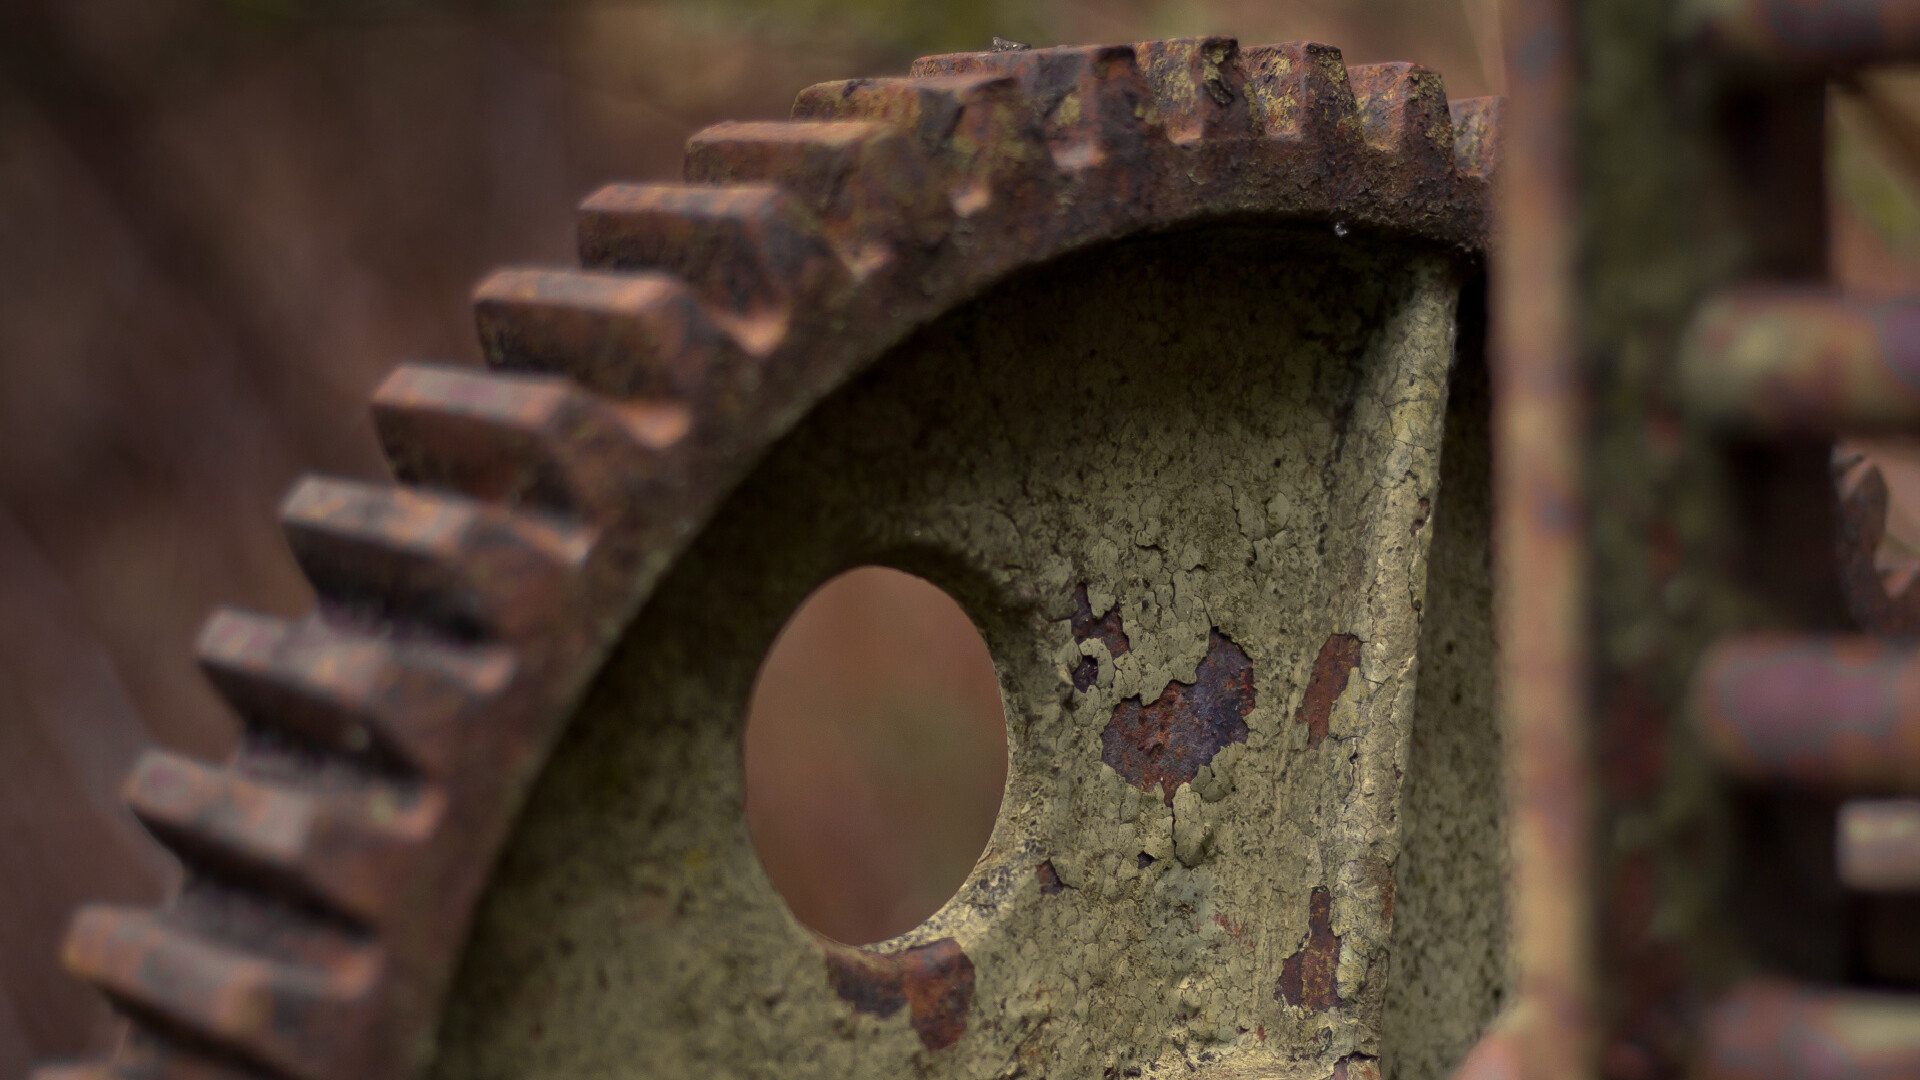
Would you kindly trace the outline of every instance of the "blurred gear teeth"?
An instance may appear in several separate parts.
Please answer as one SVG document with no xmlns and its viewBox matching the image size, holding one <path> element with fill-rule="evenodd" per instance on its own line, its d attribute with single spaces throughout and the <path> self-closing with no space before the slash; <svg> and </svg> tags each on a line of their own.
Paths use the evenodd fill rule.
<svg viewBox="0 0 1920 1080">
<path fill-rule="evenodd" d="M 315 612 L 294 621 L 223 610 L 198 641 L 201 666 L 248 726 L 237 758 L 223 767 L 155 753 L 136 766 L 126 791 L 133 812 L 188 865 L 188 885 L 165 909 L 87 908 L 73 921 L 65 961 L 133 1018 L 132 1035 L 110 1063 L 43 1069 L 36 1080 L 404 1080 L 422 1067 L 469 920 L 523 795 L 592 675 L 656 582 L 746 471 L 818 401 L 918 328 L 1018 271 L 1110 240 L 1226 220 L 1345 222 L 1478 256 L 1484 252 L 1498 109 L 1490 99 L 1448 105 L 1438 76 L 1406 64 L 1344 68 L 1338 50 L 1309 42 L 1241 49 L 1231 38 L 1205 37 L 1119 46 L 1003 50 L 922 58 L 908 77 L 825 83 L 800 92 L 791 121 L 717 124 L 692 138 L 684 183 L 606 186 L 579 208 L 580 269 L 507 269 L 486 279 L 474 297 L 485 368 L 403 365 L 374 395 L 375 425 L 400 485 L 309 478 L 282 505 L 289 546 L 320 597 Z"/>
<path fill-rule="evenodd" d="M 203 630 L 197 646 L 200 663 L 212 683 L 250 726 L 272 729 L 327 750 L 358 756 L 375 750 L 428 777 L 444 777 L 456 766 L 458 746 L 472 736 L 461 728 L 463 719 L 506 687 L 515 667 L 511 651 L 498 647 L 453 645 L 419 640 L 403 642 L 333 626 L 315 615 L 294 622 L 229 609 L 215 613 Z"/>
<path fill-rule="evenodd" d="M 503 506 L 465 498 L 354 481 L 315 478 L 302 481 L 282 504 L 281 516 L 291 549 L 306 575 L 324 597 L 340 600 L 345 608 L 386 623 L 411 616 L 462 637 L 521 636 L 545 626 L 564 606 L 591 542 L 591 530 L 576 523 L 545 520 Z"/>
<path fill-rule="evenodd" d="M 397 476 L 408 483 L 449 490 L 487 501 L 520 504 L 578 516 L 598 526 L 616 522 L 625 507 L 665 480 L 663 452 L 684 437 L 692 422 L 689 407 L 674 400 L 642 400 L 623 405 L 610 402 L 561 376 L 490 375 L 459 367 L 409 364 L 398 368 L 373 395 L 376 430 Z M 613 333 L 579 335 L 580 351 L 599 357 L 620 356 L 623 328 L 617 323 L 603 328 Z"/>
<path fill-rule="evenodd" d="M 870 120 L 900 132 L 916 146 L 930 177 L 925 189 L 928 195 L 946 195 L 952 215 L 964 220 L 988 208 L 1003 180 L 1033 183 L 1032 164 L 1046 153 L 1045 142 L 1015 79 L 1004 75 L 976 75 L 852 80 L 819 84 L 800 92 L 792 112 L 795 120 Z M 935 231 L 941 223 L 936 217 L 930 223 Z"/>
<path fill-rule="evenodd" d="M 301 1080 L 323 1080 L 339 1074 L 332 1038 L 350 1023 L 376 986 L 382 965 L 376 949 L 329 930 L 289 931 L 293 955 L 271 956 L 262 949 L 220 939 L 160 912 L 96 906 L 82 909 L 69 932 L 64 957 L 69 968 L 98 985 L 117 1004 L 158 1031 L 231 1050 L 239 1058 Z"/>
<path fill-rule="evenodd" d="M 686 281 L 705 301 L 733 317 L 728 321 L 748 350 L 764 356 L 782 344 L 795 304 L 842 285 L 851 270 L 837 253 L 817 221 L 796 196 L 773 184 L 718 186 L 613 184 L 592 195 L 580 208 L 581 262 L 591 268 L 669 271 Z"/>
<path fill-rule="evenodd" d="M 129 808 L 154 836 L 181 857 L 184 862 L 304 903 L 319 904 L 370 925 L 382 924 L 395 898 L 393 888 L 437 822 L 442 800 L 437 795 L 421 798 L 384 784 L 341 790 L 298 790 L 162 751 L 148 751 L 135 766 L 122 791 Z"/>
<path fill-rule="evenodd" d="M 1124 159 L 1143 156 L 1154 142 L 1166 139 L 1149 89 L 1132 46 L 1079 46 L 1032 50 L 955 54 L 923 58 L 914 62 L 913 76 L 1008 75 L 1016 80 L 1045 131 L 1057 166 L 1067 172 L 1101 167 L 1116 153 Z"/>
<path fill-rule="evenodd" d="M 738 369 L 742 356 L 739 344 L 718 324 L 682 278 L 657 272 L 622 273 L 570 270 L 518 269 L 497 272 L 484 281 L 475 292 L 476 320 L 487 364 L 499 370 L 564 374 L 595 393 L 615 398 L 655 398 L 683 404 L 699 400 L 716 373 Z"/>
</svg>

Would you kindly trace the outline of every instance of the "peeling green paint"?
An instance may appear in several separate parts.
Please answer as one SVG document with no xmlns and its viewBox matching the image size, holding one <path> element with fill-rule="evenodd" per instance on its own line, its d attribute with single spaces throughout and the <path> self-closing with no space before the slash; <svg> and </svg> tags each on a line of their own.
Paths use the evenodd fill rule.
<svg viewBox="0 0 1920 1080">
<path fill-rule="evenodd" d="M 1410 756 L 1428 541 L 1436 498 L 1460 267 L 1445 253 L 1304 227 L 1220 230 L 1119 244 L 1028 273 L 928 328 L 820 406 L 731 498 L 630 628 L 542 777 L 493 880 L 453 995 L 435 1073 L 439 1078 L 1089 1076 L 1168 1072 L 1299 1077 L 1370 1074 L 1382 1049 L 1390 950 L 1425 947 L 1393 936 L 1393 869 L 1402 854 L 1401 776 L 1427 764 Z M 795 923 L 763 875 L 741 815 L 740 727 L 757 665 L 790 612 L 816 585 L 848 567 L 877 561 L 925 576 L 950 591 L 977 621 L 997 661 L 1009 720 L 1010 774 L 999 822 L 975 872 L 942 911 L 880 952 L 956 943 L 969 966 L 963 1033 L 930 1039 L 892 981 L 863 1009 L 846 960 Z M 1101 735 L 1121 702 L 1192 681 L 1215 630 L 1247 653 L 1256 689 L 1245 742 L 1228 742 L 1166 801 L 1103 765 Z M 1302 950 L 1317 888 L 1339 941 L 1334 1008 L 1297 1008 L 1277 993 L 1284 958 Z M 1318 746 L 1294 719 L 1321 644 L 1337 633 L 1365 643 Z M 1118 610 L 1129 645 L 1123 654 L 1071 633 L 1081 584 L 1093 613 Z M 1459 980 L 1465 1007 L 1405 1014 L 1457 1026 L 1486 1017 L 1497 972 Z M 1483 613 L 1444 621 L 1482 669 L 1488 662 Z M 1452 833 L 1497 848 L 1498 816 L 1459 821 Z M 1076 690 L 1072 672 L 1090 655 L 1098 677 Z M 1441 993 L 1449 974 L 1427 969 L 1426 993 Z M 1459 704 L 1420 700 L 1420 720 Z M 1485 550 L 1464 534 L 1450 559 Z M 1447 764 L 1491 777 L 1489 760 Z M 1463 933 L 1429 919 L 1421 934 Z M 1474 716 L 1434 718 L 1450 731 Z M 1443 796 L 1421 812 L 1452 813 Z"/>
</svg>

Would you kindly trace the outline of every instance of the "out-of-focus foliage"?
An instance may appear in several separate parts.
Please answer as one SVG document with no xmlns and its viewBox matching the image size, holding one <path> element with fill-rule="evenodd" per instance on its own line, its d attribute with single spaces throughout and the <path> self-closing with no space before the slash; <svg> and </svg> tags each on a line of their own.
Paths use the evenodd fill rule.
<svg viewBox="0 0 1920 1080">
<path fill-rule="evenodd" d="M 1890 255 L 1903 262 L 1920 261 L 1920 119 L 1920 75 L 1910 72 L 1878 73 L 1832 98 L 1828 169 L 1834 196 L 1843 204 L 1838 209 L 1863 227 Z"/>
<path fill-rule="evenodd" d="M 218 0 L 218 7 L 227 14 L 246 21 L 266 24 L 397 18 L 433 13 L 483 13 L 491 11 L 534 10 L 558 6 L 551 0 Z"/>
<path fill-rule="evenodd" d="M 823 30 L 854 35 L 897 55 L 985 49 L 995 36 L 1022 41 L 1044 41 L 1053 29 L 1042 5 L 1023 0 L 975 0 L 965 3 L 940 3 L 927 0 L 677 0 L 687 16 L 755 26 L 774 33 Z"/>
<path fill-rule="evenodd" d="M 723 27 L 734 33 L 755 32 L 775 37 L 818 37 L 851 38 L 884 54 L 901 55 L 985 48 L 995 36 L 1021 40 L 1047 38 L 1052 28 L 1046 6 L 1023 0 L 973 0 L 963 3 L 944 3 L 933 0 L 669 0 L 679 16 L 693 27 Z M 402 18 L 437 13 L 510 13 L 551 12 L 568 7 L 620 7 L 620 1 L 594 3 L 590 0 L 218 0 L 221 11 L 242 22 L 267 26 Z"/>
</svg>

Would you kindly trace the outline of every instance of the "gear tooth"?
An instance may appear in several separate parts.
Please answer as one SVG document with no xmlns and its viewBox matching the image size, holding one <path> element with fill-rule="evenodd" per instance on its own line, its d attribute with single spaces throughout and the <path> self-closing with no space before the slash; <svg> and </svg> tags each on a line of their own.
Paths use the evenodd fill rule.
<svg viewBox="0 0 1920 1080">
<path fill-rule="evenodd" d="M 965 218 L 992 204 L 999 178 L 1016 175 L 1031 184 L 1034 163 L 1047 160 L 1047 143 L 1015 77 L 1002 74 L 969 75 L 855 80 L 817 85 L 801 92 L 794 106 L 795 118 L 874 121 L 908 133 L 930 165 L 937 183 L 944 186 L 953 211 Z"/>
<path fill-rule="evenodd" d="M 1691 706 L 1706 753 L 1731 773 L 1757 781 L 1855 789 L 1920 790 L 1920 684 L 1913 678 L 1920 659 L 1912 646 L 1874 638 L 1760 635 L 1719 641 L 1707 652 L 1693 678 Z"/>
<path fill-rule="evenodd" d="M 1920 799 L 1854 799 L 1842 806 L 1837 834 L 1839 876 L 1846 887 L 1859 892 L 1920 893 Z"/>
<path fill-rule="evenodd" d="M 927 181 L 929 163 L 910 139 L 890 125 L 870 120 L 792 120 L 718 123 L 694 135 L 689 141 L 684 173 L 688 182 L 721 184 L 774 183 L 788 192 L 829 227 L 867 244 L 902 231 L 922 235 L 940 208 L 937 191 Z"/>
<path fill-rule="evenodd" d="M 918 59 L 912 68 L 914 77 L 1004 75 L 1016 79 L 1047 136 L 1057 166 L 1069 172 L 1102 164 L 1112 156 L 1134 153 L 1166 134 L 1132 45 L 1112 46 L 1075 46 L 1003 52 L 949 54 Z"/>
<path fill-rule="evenodd" d="M 590 548 L 593 535 L 589 529 L 450 496 L 344 480 L 309 478 L 298 484 L 281 506 L 282 525 L 302 569 L 327 601 L 379 619 L 411 616 L 465 638 L 496 634 L 512 638 L 550 624 L 573 595 L 575 575 Z"/>
<path fill-rule="evenodd" d="M 580 209 L 582 262 L 593 268 L 669 270 L 684 278 L 704 300 L 738 316 L 729 328 L 750 352 L 765 355 L 782 341 L 793 309 L 843 285 L 850 273 L 814 217 L 793 197 L 773 185 L 703 186 L 648 184 L 608 186 L 590 197 Z"/>
<path fill-rule="evenodd" d="M 278 618 L 230 609 L 218 610 L 203 626 L 195 647 L 199 663 L 213 685 L 247 722 L 267 724 L 338 751 L 364 750 L 373 739 L 361 708 L 311 693 L 286 671 L 284 659 L 295 635 L 294 625 Z M 334 682 L 358 686 L 374 658 L 349 652 L 335 658 L 329 674 Z"/>
<path fill-rule="evenodd" d="M 712 316 L 685 282 L 668 274 L 535 269 L 514 269 L 494 273 L 476 289 L 475 306 L 480 339 L 488 364 L 502 370 L 563 373 L 595 391 L 619 398 L 652 398 L 691 402 L 700 398 L 715 382 L 737 371 L 744 358 L 740 345 Z"/>
<path fill-rule="evenodd" d="M 968 111 L 989 112 L 1011 105 L 1027 111 L 1017 79 L 1007 74 L 980 74 L 910 78 L 867 78 L 824 83 L 806 88 L 798 95 L 792 112 L 795 120 L 871 120 L 911 132 L 925 150 L 935 151 L 958 138 L 978 137 L 979 127 L 966 121 Z"/>
<path fill-rule="evenodd" d="M 1373 148 L 1410 163 L 1423 174 L 1453 169 L 1455 147 L 1451 113 L 1440 75 L 1408 62 L 1359 65 L 1349 69 L 1363 140 Z"/>
<path fill-rule="evenodd" d="M 1172 141 L 1183 143 L 1208 138 L 1252 135 L 1245 72 L 1240 63 L 1238 42 L 1231 37 L 1207 36 L 1137 43 L 1134 48 L 1144 76 L 1153 93 L 1157 110 Z"/>
<path fill-rule="evenodd" d="M 600 526 L 627 516 L 648 486 L 665 472 L 664 452 L 682 439 L 691 426 L 692 409 L 677 401 L 637 400 L 615 406 L 560 377 L 491 374 L 453 366 L 403 365 L 388 377 L 374 395 L 375 426 L 397 476 L 407 482 L 457 491 L 477 498 L 511 504 L 525 503 L 579 516 Z"/>
<path fill-rule="evenodd" d="M 213 1046 L 302 1080 L 323 1080 L 350 1072 L 337 1066 L 347 1051 L 340 1029 L 369 998 L 381 967 L 378 951 L 334 934 L 303 942 L 300 962 L 270 957 L 202 936 L 150 910 L 93 906 L 80 910 L 68 933 L 62 958 L 70 971 L 100 988 L 117 1005 L 164 1032 L 177 1032 L 199 1044 Z"/>
<path fill-rule="evenodd" d="M 313 615 L 294 624 L 266 616 L 223 609 L 209 620 L 198 641 L 199 663 L 217 689 L 251 725 L 287 732 L 339 751 L 358 752 L 376 746 L 399 761 L 430 776 L 446 776 L 457 749 L 471 738 L 460 722 L 506 689 L 516 669 L 511 652 L 502 648 L 448 647 L 422 641 L 401 642 L 344 631 Z"/>
<path fill-rule="evenodd" d="M 794 120 L 832 120 L 877 119 L 858 110 L 851 103 L 865 91 L 879 84 L 903 80 L 864 78 L 856 78 L 817 83 L 804 88 L 797 94 L 789 116 Z"/>
<path fill-rule="evenodd" d="M 440 816 L 444 800 L 437 794 L 406 793 L 387 786 L 321 791 L 297 790 L 154 749 L 144 754 L 126 780 L 122 794 L 130 810 L 159 841 L 196 869 L 324 907 L 366 925 L 382 925 L 389 913 L 400 868 L 417 853 Z"/>
<path fill-rule="evenodd" d="M 1739 285 L 1705 299 L 1690 319 L 1679 353 L 1680 388 L 1689 411 L 1702 419 L 1775 431 L 1863 432 L 1911 426 L 1920 415 L 1920 392 L 1915 389 L 1915 374 L 1920 368 L 1920 301 L 1907 297 L 1876 299 L 1799 286 Z"/>
<path fill-rule="evenodd" d="M 1454 160 L 1456 172 L 1464 176 L 1491 179 L 1496 168 L 1499 151 L 1499 119 L 1503 100 L 1497 95 L 1451 101 L 1449 105 L 1454 135 Z"/>
<path fill-rule="evenodd" d="M 1890 1080 L 1920 1075 L 1920 1000 L 1910 994 L 1801 985 L 1769 977 L 1739 983 L 1707 1009 L 1699 1047 L 1700 1075 L 1714 1080 L 1800 1080 L 1830 1077 L 1857 1080 Z"/>
<path fill-rule="evenodd" d="M 1313 42 L 1293 42 L 1245 48 L 1240 52 L 1254 124 L 1268 138 L 1330 146 L 1358 139 L 1355 95 L 1339 48 Z"/>
</svg>

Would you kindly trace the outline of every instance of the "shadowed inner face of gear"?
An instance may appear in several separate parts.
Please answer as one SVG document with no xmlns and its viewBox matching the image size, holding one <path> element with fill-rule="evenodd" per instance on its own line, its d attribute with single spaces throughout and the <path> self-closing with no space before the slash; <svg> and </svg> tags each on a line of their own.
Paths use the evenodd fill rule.
<svg viewBox="0 0 1920 1080">
<path fill-rule="evenodd" d="M 1319 226 L 1227 226 L 1111 245 L 1026 272 L 927 327 L 823 402 L 766 456 L 661 584 L 601 673 L 535 788 L 492 880 L 447 1010 L 435 1075 L 446 1080 L 682 1076 L 884 1077 L 1081 1076 L 1206 1067 L 1318 1076 L 1397 1060 L 1403 1077 L 1441 1076 L 1493 1013 L 1502 976 L 1498 794 L 1485 593 L 1484 455 L 1463 454 L 1462 514 L 1441 498 L 1460 268 L 1451 254 Z M 759 664 L 796 606 L 823 583 L 861 565 L 891 566 L 928 580 L 959 602 L 993 653 L 1009 751 L 1006 793 L 980 861 L 945 906 L 895 939 L 856 949 L 803 928 L 768 879 L 743 810 L 742 735 Z M 1417 788 L 1428 760 L 1448 779 Z"/>
</svg>

